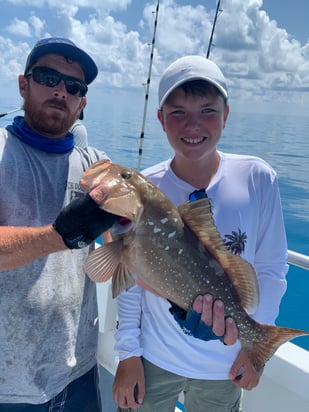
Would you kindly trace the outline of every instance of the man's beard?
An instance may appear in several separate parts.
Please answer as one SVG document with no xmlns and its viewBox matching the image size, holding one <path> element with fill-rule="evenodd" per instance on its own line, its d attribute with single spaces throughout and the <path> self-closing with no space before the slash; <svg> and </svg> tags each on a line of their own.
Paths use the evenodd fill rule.
<svg viewBox="0 0 309 412">
<path fill-rule="evenodd" d="M 73 114 L 67 111 L 65 112 L 67 116 L 61 117 L 56 111 L 52 114 L 48 114 L 46 111 L 45 106 L 52 104 L 63 107 L 64 109 L 68 109 L 67 108 L 66 102 L 59 101 L 58 99 L 50 99 L 43 104 L 39 106 L 38 104 L 34 103 L 30 96 L 24 102 L 23 107 L 29 121 L 29 126 L 35 131 L 40 134 L 50 136 L 52 137 L 53 135 L 58 136 L 60 135 L 65 136 L 75 121 L 77 117 L 77 113 Z"/>
</svg>

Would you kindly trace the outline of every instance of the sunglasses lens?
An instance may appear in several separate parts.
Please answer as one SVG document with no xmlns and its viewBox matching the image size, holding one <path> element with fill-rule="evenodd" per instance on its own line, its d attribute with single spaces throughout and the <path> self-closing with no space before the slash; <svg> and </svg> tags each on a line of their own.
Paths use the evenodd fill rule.
<svg viewBox="0 0 309 412">
<path fill-rule="evenodd" d="M 82 97 L 86 94 L 87 90 L 87 86 L 77 80 L 65 80 L 65 84 L 67 92 L 73 95 L 77 96 Z"/>
<path fill-rule="evenodd" d="M 32 68 L 32 72 L 33 80 L 38 83 L 50 87 L 55 87 L 60 81 L 61 80 L 57 73 L 51 72 L 47 69 L 38 67 Z"/>
<path fill-rule="evenodd" d="M 55 70 L 45 67 L 40 67 L 39 66 L 32 68 L 28 75 L 32 75 L 34 81 L 42 85 L 49 87 L 53 87 L 57 86 L 62 79 L 64 81 L 67 92 L 75 96 L 82 97 L 86 95 L 88 89 L 85 83 L 77 79 L 75 79 L 69 76 L 64 75 L 60 73 Z"/>
</svg>

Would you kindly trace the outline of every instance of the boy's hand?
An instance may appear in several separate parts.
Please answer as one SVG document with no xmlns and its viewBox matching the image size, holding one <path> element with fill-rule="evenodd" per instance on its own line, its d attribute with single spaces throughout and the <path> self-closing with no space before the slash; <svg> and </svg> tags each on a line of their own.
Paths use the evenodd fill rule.
<svg viewBox="0 0 309 412">
<path fill-rule="evenodd" d="M 179 306 L 171 302 L 171 306 L 170 311 L 177 322 L 186 334 L 191 335 L 199 339 L 206 341 L 220 339 L 225 345 L 231 345 L 235 343 L 238 337 L 238 331 L 235 323 L 232 318 L 224 316 L 224 306 L 221 300 L 216 300 L 214 303 L 211 295 L 207 294 L 203 296 L 199 296 L 194 300 L 193 305 L 187 312 L 179 307 Z"/>
</svg>

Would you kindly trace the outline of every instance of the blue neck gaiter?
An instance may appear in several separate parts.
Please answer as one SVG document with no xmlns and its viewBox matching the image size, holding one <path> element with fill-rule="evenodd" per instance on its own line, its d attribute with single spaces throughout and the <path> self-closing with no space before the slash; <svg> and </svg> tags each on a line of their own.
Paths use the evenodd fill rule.
<svg viewBox="0 0 309 412">
<path fill-rule="evenodd" d="M 21 116 L 16 116 L 13 121 L 12 125 L 7 126 L 6 129 L 8 130 L 23 142 L 29 145 L 46 152 L 52 153 L 56 153 L 61 154 L 70 152 L 73 148 L 75 144 L 74 135 L 70 132 L 67 133 L 65 137 L 56 139 L 48 138 L 38 134 L 29 128 L 24 121 L 24 118 Z"/>
</svg>

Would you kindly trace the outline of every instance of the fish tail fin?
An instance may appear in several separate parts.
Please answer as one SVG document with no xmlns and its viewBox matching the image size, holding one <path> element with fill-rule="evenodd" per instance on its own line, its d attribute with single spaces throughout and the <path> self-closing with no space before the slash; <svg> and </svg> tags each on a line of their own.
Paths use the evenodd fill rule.
<svg viewBox="0 0 309 412">
<path fill-rule="evenodd" d="M 246 350 L 248 354 L 249 358 L 257 371 L 259 371 L 265 364 L 273 355 L 282 344 L 298 336 L 309 335 L 309 332 L 292 328 L 280 327 L 270 325 L 262 324 L 257 324 L 262 328 L 263 332 L 263 339 L 257 340 L 259 341 L 254 341 L 249 344 L 246 342 L 242 344 Z"/>
</svg>

